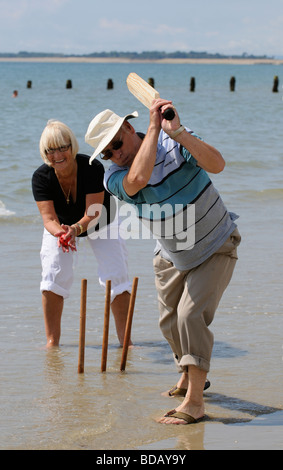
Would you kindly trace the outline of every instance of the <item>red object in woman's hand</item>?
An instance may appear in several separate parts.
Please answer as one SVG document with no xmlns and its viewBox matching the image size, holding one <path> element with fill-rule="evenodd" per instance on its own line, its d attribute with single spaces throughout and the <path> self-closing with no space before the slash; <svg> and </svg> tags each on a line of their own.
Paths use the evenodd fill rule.
<svg viewBox="0 0 283 470">
<path fill-rule="evenodd" d="M 63 247 L 67 247 L 69 246 L 69 242 L 71 237 L 69 237 L 65 238 L 65 235 L 61 235 L 59 239 L 61 244 Z"/>
</svg>

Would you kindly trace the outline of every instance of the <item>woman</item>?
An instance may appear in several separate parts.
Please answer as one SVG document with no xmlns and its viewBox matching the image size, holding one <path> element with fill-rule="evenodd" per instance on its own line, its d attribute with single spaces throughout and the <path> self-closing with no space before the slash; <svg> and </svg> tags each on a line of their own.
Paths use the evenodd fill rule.
<svg viewBox="0 0 283 470">
<path fill-rule="evenodd" d="M 44 164 L 35 171 L 32 178 L 33 195 L 43 220 L 44 230 L 41 252 L 42 272 L 41 291 L 47 341 L 47 347 L 58 346 L 61 332 L 61 318 L 63 309 L 64 299 L 68 297 L 73 280 L 73 252 L 77 250 L 76 243 L 78 238 L 86 237 L 89 224 L 97 230 L 102 228 L 95 224 L 99 217 L 98 210 L 92 215 L 91 208 L 98 208 L 104 206 L 107 212 L 107 220 L 105 230 L 109 229 L 111 196 L 104 191 L 103 182 L 104 169 L 101 163 L 96 161 L 94 165 L 89 165 L 89 157 L 78 153 L 78 142 L 70 128 L 60 121 L 50 120 L 47 124 L 41 136 L 39 147 Z M 123 344 L 131 287 L 128 276 L 127 263 L 127 255 L 124 243 L 121 239 L 102 238 L 88 236 L 87 239 L 98 262 L 99 283 L 105 287 L 106 280 L 111 280 L 111 307 L 114 317 L 119 343 Z"/>
</svg>

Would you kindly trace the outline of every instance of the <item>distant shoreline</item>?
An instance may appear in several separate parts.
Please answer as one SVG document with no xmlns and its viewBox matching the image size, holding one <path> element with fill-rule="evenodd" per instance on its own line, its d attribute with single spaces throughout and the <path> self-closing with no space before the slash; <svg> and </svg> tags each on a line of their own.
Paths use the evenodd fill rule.
<svg viewBox="0 0 283 470">
<path fill-rule="evenodd" d="M 255 59 L 251 58 L 243 59 L 230 59 L 226 58 L 212 59 L 200 59 L 186 58 L 166 59 L 152 60 L 148 59 L 142 60 L 119 58 L 107 58 L 109 57 L 101 58 L 79 57 L 30 57 L 24 58 L 16 57 L 8 58 L 1 57 L 0 62 L 21 62 L 26 63 L 30 62 L 43 63 L 123 63 L 127 64 L 144 63 L 167 64 L 216 64 L 239 65 L 255 65 L 259 64 L 279 65 L 283 65 L 283 60 L 275 59 Z"/>
</svg>

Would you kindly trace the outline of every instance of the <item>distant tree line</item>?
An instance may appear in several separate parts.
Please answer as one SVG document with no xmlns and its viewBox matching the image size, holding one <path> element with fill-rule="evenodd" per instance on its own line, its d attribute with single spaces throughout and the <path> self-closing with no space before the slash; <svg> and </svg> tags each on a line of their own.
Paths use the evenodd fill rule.
<svg viewBox="0 0 283 470">
<path fill-rule="evenodd" d="M 218 53 L 199 52 L 193 51 L 188 52 L 178 51 L 170 53 L 162 51 L 144 51 L 140 53 L 136 52 L 120 52 L 116 51 L 106 52 L 92 52 L 94 53 L 80 55 L 76 54 L 50 53 L 21 51 L 17 53 L 0 53 L 0 58 L 35 58 L 56 57 L 60 58 L 69 57 L 101 58 L 120 58 L 134 60 L 153 60 L 168 59 L 217 59 L 274 59 L 265 55 L 256 56 L 248 54 L 245 52 L 241 55 L 225 55 Z"/>
<path fill-rule="evenodd" d="M 265 55 L 259 56 L 250 55 L 244 52 L 242 55 L 225 55 L 218 53 L 199 52 L 193 51 L 187 52 L 181 51 L 177 51 L 169 53 L 162 51 L 144 51 L 140 53 L 134 52 L 121 52 L 114 51 L 110 52 L 91 53 L 87 56 L 96 58 L 100 57 L 119 58 L 137 59 L 138 60 L 149 59 L 156 60 L 169 58 L 173 59 L 184 58 L 184 59 L 189 58 L 213 59 L 213 58 L 217 59 L 238 58 L 257 59 L 255 58 L 265 59 L 270 58 Z"/>
</svg>

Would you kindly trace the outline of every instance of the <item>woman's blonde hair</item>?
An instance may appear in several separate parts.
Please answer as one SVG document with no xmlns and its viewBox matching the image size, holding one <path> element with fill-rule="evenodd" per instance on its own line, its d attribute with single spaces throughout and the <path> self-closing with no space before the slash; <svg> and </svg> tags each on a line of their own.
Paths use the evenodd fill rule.
<svg viewBox="0 0 283 470">
<path fill-rule="evenodd" d="M 79 146 L 76 137 L 68 126 L 61 122 L 56 120 L 49 120 L 45 128 L 42 133 L 39 144 L 40 153 L 43 160 L 49 167 L 51 164 L 47 157 L 46 152 L 49 148 L 56 148 L 71 144 L 72 155 L 74 159 L 79 151 Z"/>
</svg>

